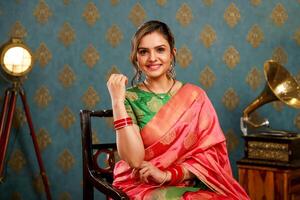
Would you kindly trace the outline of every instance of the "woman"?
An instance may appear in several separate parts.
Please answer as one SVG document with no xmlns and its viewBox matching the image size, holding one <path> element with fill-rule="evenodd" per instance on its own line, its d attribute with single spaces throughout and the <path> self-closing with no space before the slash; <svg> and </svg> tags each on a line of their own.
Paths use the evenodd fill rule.
<svg viewBox="0 0 300 200">
<path fill-rule="evenodd" d="M 216 113 L 205 92 L 197 86 L 188 83 L 184 84 L 176 79 L 174 72 L 176 49 L 173 35 L 167 25 L 159 21 L 148 21 L 139 27 L 132 40 L 131 60 L 136 70 L 136 74 L 132 82 L 133 87 L 126 90 L 127 77 L 121 74 L 113 74 L 107 82 L 107 86 L 111 97 L 118 152 L 122 160 L 116 164 L 114 172 L 114 181 L 113 185 L 127 193 L 131 199 L 234 199 L 239 200 L 248 199 L 248 196 L 233 177 L 226 149 L 225 138 L 219 125 Z M 141 82 L 142 74 L 145 78 Z"/>
</svg>

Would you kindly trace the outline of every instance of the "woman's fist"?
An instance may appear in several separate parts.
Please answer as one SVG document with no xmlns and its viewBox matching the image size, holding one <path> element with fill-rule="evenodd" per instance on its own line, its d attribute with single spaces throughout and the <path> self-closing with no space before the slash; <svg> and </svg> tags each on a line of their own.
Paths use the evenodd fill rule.
<svg viewBox="0 0 300 200">
<path fill-rule="evenodd" d="M 128 81 L 128 79 L 125 75 L 121 74 L 112 74 L 109 79 L 107 83 L 107 86 L 111 97 L 112 103 L 120 102 L 124 103 L 125 97 L 126 85 Z"/>
</svg>

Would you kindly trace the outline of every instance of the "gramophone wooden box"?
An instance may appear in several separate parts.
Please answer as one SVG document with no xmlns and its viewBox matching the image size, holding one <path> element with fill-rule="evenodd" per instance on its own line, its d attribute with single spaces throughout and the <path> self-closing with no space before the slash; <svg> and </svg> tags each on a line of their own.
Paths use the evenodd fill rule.
<svg viewBox="0 0 300 200">
<path fill-rule="evenodd" d="M 260 165 L 276 166 L 281 167 L 300 167 L 300 133 L 292 137 L 284 137 L 272 136 L 261 134 L 250 134 L 243 137 L 245 141 L 245 158 L 242 159 L 243 163 L 253 164 Z"/>
</svg>

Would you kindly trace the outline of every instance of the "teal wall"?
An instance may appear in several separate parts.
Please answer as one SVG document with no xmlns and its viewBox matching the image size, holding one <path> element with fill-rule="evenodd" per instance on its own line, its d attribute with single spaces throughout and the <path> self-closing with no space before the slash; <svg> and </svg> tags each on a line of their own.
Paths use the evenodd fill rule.
<svg viewBox="0 0 300 200">
<path fill-rule="evenodd" d="M 283 64 L 298 81 L 300 76 L 300 0 L 234 0 L 230 1 L 198 0 L 173 1 L 169 0 L 143 1 L 99 0 L 95 1 L 65 0 L 42 1 L 34 0 L 0 0 L 0 44 L 4 43 L 12 36 L 21 36 L 34 53 L 36 62 L 24 85 L 47 174 L 49 178 L 53 199 L 81 199 L 82 191 L 82 172 L 79 110 L 84 108 L 101 109 L 110 107 L 110 100 L 106 85 L 107 78 L 111 72 L 116 70 L 132 77 L 132 70 L 129 60 L 130 40 L 138 25 L 144 20 L 159 19 L 168 23 L 175 35 L 178 52 L 176 71 L 179 80 L 196 84 L 204 88 L 207 92 L 217 111 L 221 125 L 228 140 L 228 147 L 234 173 L 237 178 L 236 161 L 243 157 L 243 142 L 239 126 L 239 120 L 243 110 L 260 92 L 264 88 L 263 63 L 268 59 L 273 59 Z M 5 168 L 5 182 L 0 185 L 0 199 L 45 199 L 41 181 L 38 177 L 39 171 L 30 136 L 19 99 L 17 107 L 16 118 L 10 140 L 7 156 L 9 163 Z M 258 115 L 269 117 L 272 128 L 300 131 L 300 114 L 298 110 L 279 104 L 269 104 L 259 109 Z M 94 129 L 96 141 L 114 141 L 114 135 L 112 131 L 103 132 L 109 128 L 108 122 L 102 122 Z M 0 103 L 2 104 L 5 89 L 11 84 L 0 76 Z M 66 39 L 60 39 L 60 34 L 66 22 L 72 30 Z M 84 60 L 84 53 L 91 44 L 97 54 Z M 95 17 L 96 21 L 86 21 L 84 13 L 87 5 L 91 5 L 90 17 Z M 212 28 L 205 40 L 199 39 L 207 24 Z M 231 6 L 234 18 L 228 20 L 226 12 Z M 233 56 L 226 57 L 226 52 L 232 46 L 235 50 Z M 251 39 L 251 30 L 258 30 Z M 142 10 L 133 12 L 134 7 Z M 42 5 L 45 9 L 39 13 Z M 114 31 L 108 34 L 109 29 Z"/>
</svg>

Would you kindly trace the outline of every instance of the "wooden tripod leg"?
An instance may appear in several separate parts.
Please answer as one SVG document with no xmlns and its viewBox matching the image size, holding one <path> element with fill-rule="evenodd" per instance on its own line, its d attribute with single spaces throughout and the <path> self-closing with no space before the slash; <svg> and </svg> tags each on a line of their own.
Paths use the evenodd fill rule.
<svg viewBox="0 0 300 200">
<path fill-rule="evenodd" d="M 9 89 L 8 89 L 5 91 L 5 95 L 3 104 L 1 116 L 0 121 L 0 135 L 1 133 L 0 138 L 4 130 L 4 124 L 6 119 L 6 115 L 8 107 L 9 99 L 10 99 L 10 95 L 11 93 Z"/>
<path fill-rule="evenodd" d="M 30 132 L 34 146 L 35 151 L 37 158 L 40 170 L 40 172 L 44 185 L 45 193 L 46 191 L 47 200 L 51 200 L 51 195 L 49 187 L 48 180 L 43 163 L 40 152 L 36 137 L 36 136 L 33 125 L 32 120 L 26 98 L 24 90 L 20 89 L 20 94 L 25 112 L 25 113 L 27 120 L 29 126 Z"/>
<path fill-rule="evenodd" d="M 10 91 L 9 88 L 6 92 L 5 97 L 1 119 L 0 126 L 1 124 L 0 147 L 0 182 L 2 182 L 4 178 L 4 172 L 5 158 L 7 150 L 7 148 L 10 136 L 11 127 L 16 104 L 17 92 L 15 91 Z M 8 104 L 9 101 L 9 106 Z"/>
</svg>

